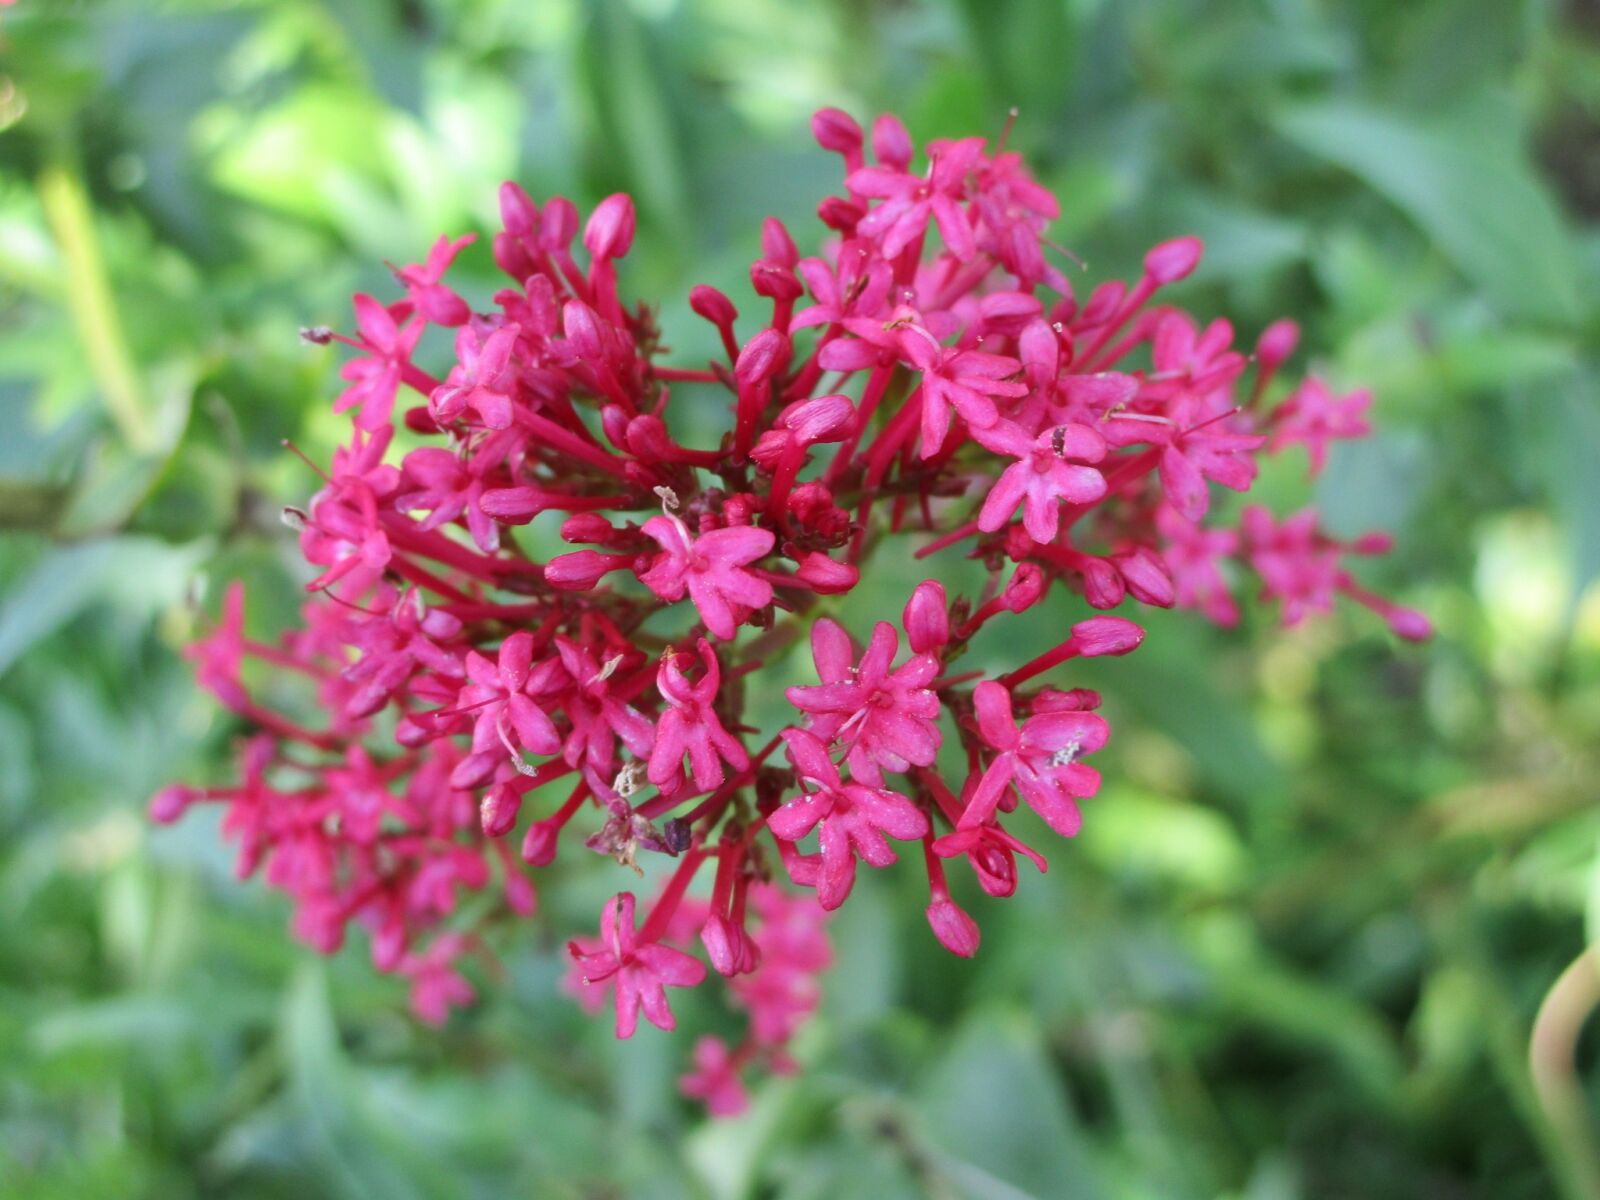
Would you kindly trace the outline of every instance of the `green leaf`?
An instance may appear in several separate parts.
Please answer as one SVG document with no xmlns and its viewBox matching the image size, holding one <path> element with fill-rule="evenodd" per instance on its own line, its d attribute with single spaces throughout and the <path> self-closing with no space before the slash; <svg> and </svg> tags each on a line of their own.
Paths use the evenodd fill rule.
<svg viewBox="0 0 1600 1200">
<path fill-rule="evenodd" d="M 958 1180 L 968 1194 L 1001 1197 L 1022 1194 L 1063 1198 L 1103 1195 L 1089 1147 L 1050 1067 L 1050 1054 L 1035 1023 L 1019 1014 L 977 1013 L 963 1025 L 920 1089 L 918 1110 L 926 1126 L 930 1144 L 938 1150 L 940 1172 Z"/>
<path fill-rule="evenodd" d="M 1310 153 L 1346 168 L 1407 213 L 1447 256 L 1506 314 L 1562 323 L 1573 321 L 1580 312 L 1579 290 L 1574 268 L 1574 250 L 1556 204 L 1518 146 L 1506 138 L 1485 136 L 1483 128 L 1428 122 L 1354 102 L 1336 101 L 1289 109 L 1275 118 L 1276 129 Z"/>
</svg>

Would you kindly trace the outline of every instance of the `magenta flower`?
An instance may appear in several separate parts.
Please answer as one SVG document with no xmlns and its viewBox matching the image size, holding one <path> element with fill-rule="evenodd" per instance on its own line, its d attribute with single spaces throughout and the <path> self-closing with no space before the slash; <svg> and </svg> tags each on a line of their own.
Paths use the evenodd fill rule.
<svg viewBox="0 0 1600 1200">
<path fill-rule="evenodd" d="M 1013 786 L 1056 833 L 1070 838 L 1082 824 L 1076 800 L 1096 794 L 1100 785 L 1099 773 L 1078 760 L 1104 746 L 1110 729 L 1098 714 L 1071 710 L 1042 712 L 1028 718 L 1019 731 L 1013 716 L 1010 693 L 1003 685 L 988 680 L 977 685 L 974 698 L 980 735 L 987 746 L 998 752 L 988 765 L 961 819 L 960 826 L 969 829 L 987 822 Z"/>
<path fill-rule="evenodd" d="M 249 707 L 249 696 L 241 681 L 241 671 L 244 654 L 244 634 L 243 630 L 245 593 L 243 583 L 236 581 L 229 583 L 224 595 L 222 618 L 209 634 L 184 649 L 184 656 L 196 664 L 197 682 L 212 693 L 227 708 L 238 712 Z"/>
<path fill-rule="evenodd" d="M 469 234 L 453 241 L 442 234 L 430 251 L 424 263 L 411 265 L 398 270 L 395 275 L 406 288 L 412 305 L 426 322 L 443 326 L 459 326 L 466 323 L 470 315 L 470 309 L 462 298 L 441 282 L 458 253 L 476 240 L 476 234 Z"/>
<path fill-rule="evenodd" d="M 338 413 L 359 405 L 357 424 L 368 432 L 380 429 L 389 421 L 402 375 L 425 327 L 421 321 L 397 325 L 392 311 L 368 295 L 356 294 L 354 301 L 358 329 L 369 356 L 352 359 L 341 368 L 340 376 L 352 384 L 335 400 L 334 411 Z"/>
<path fill-rule="evenodd" d="M 1311 375 L 1273 414 L 1275 447 L 1302 443 L 1306 448 L 1313 476 L 1320 474 L 1325 467 L 1328 445 L 1331 441 L 1364 438 L 1373 431 L 1365 416 L 1372 402 L 1372 393 L 1364 388 L 1336 397 L 1323 380 Z"/>
<path fill-rule="evenodd" d="M 1226 417 L 1203 420 L 1196 424 L 1187 424 L 1194 407 L 1188 404 L 1178 404 L 1174 411 L 1180 426 L 1161 453 L 1159 472 L 1161 484 L 1168 503 L 1188 520 L 1197 522 L 1205 516 L 1210 505 L 1207 481 L 1214 481 L 1236 491 L 1247 491 L 1254 480 L 1257 468 L 1249 453 L 1265 443 L 1264 436 L 1234 431 L 1229 428 Z"/>
<path fill-rule="evenodd" d="M 478 927 L 536 911 L 535 873 L 579 850 L 598 872 L 654 855 L 667 874 L 637 931 L 632 894 L 607 905 L 600 937 L 574 941 L 571 984 L 586 1006 L 614 997 L 623 1037 L 646 1017 L 670 1027 L 665 988 L 700 982 L 706 967 L 671 946 L 699 938 L 746 1027 L 741 1039 L 701 1041 L 682 1089 L 721 1114 L 741 1107 L 750 1074 L 796 1070 L 790 1042 L 817 1009 L 831 950 L 823 921 L 851 890 L 858 866 L 895 863 L 897 841 L 921 840 L 930 935 L 962 957 L 980 949 L 979 916 L 954 900 L 944 870 L 963 860 L 989 899 L 1018 891 L 1018 857 L 1046 864 L 1001 824 L 1023 802 L 1068 836 L 1100 778 L 1083 760 L 1107 740 L 1097 693 L 1030 685 L 1074 658 L 1129 654 L 1146 636 L 1135 621 L 1071 609 L 1181 604 L 1227 624 L 1239 616 L 1227 586 L 1237 566 L 1253 566 L 1289 622 L 1342 596 L 1377 613 L 1400 638 L 1427 637 L 1427 617 L 1362 588 L 1350 561 L 1389 549 L 1385 535 L 1333 539 L 1310 513 L 1201 527 L 1212 483 L 1246 491 L 1267 455 L 1304 443 L 1315 474 L 1332 440 L 1366 434 L 1366 393 L 1337 397 L 1311 379 L 1269 414 L 1261 406 L 1298 338 L 1292 321 L 1269 326 L 1247 359 L 1225 318 L 1199 320 L 1156 295 L 1200 262 L 1200 240 L 1181 236 L 1153 247 L 1130 279 L 1108 279 L 1082 300 L 1043 254 L 1058 204 L 1013 152 L 993 152 L 977 137 L 929 142 L 927 171 L 912 175 L 912 136 L 889 114 L 870 125 L 825 109 L 812 130 L 844 162 L 845 186 L 817 206 L 826 250 L 808 259 L 783 224 L 768 219 L 741 304 L 702 284 L 687 301 L 716 331 L 717 355 L 694 362 L 672 357 L 652 300 L 623 294 L 617 264 L 639 232 L 632 198 L 614 194 L 585 217 L 569 201 L 503 185 L 492 257 L 506 279 L 464 297 L 448 277 L 467 239 L 441 238 L 388 295 L 356 296 L 353 332 L 307 331 L 353 350 L 335 406 L 353 426 L 307 505 L 284 510 L 313 578 L 297 624 L 270 643 L 245 637 L 239 587 L 230 585 L 219 625 L 189 650 L 200 680 L 250 728 L 230 786 L 163 788 L 150 803 L 157 822 L 217 803 L 240 869 L 289 894 L 294 932 L 325 954 L 364 930 L 377 968 L 409 979 L 418 1019 L 434 1023 L 473 995 L 457 964 L 488 949 Z M 925 578 L 906 602 L 899 627 L 875 624 L 863 654 L 829 611 L 860 612 L 890 573 L 932 555 L 969 562 L 979 586 L 957 591 Z M 746 751 L 790 645 L 809 631 L 819 682 L 786 691 L 801 725 Z M 1062 628 L 1044 639 L 1016 617 L 1054 594 Z M 245 675 L 298 694 L 281 713 L 244 689 Z M 421 336 L 428 324 L 454 328 L 453 348 Z M 948 787 L 935 763 L 963 771 Z"/>
<path fill-rule="evenodd" d="M 518 326 L 511 325 L 497 329 L 485 337 L 469 326 L 461 329 L 456 339 L 457 366 L 452 369 L 445 383 L 430 394 L 429 410 L 439 424 L 448 424 L 458 419 L 469 409 L 475 412 L 486 428 L 498 430 L 510 427 L 515 409 L 511 396 L 514 385 L 509 361 L 519 332 Z"/>
<path fill-rule="evenodd" d="M 909 362 L 921 373 L 921 457 L 930 457 L 939 450 L 948 432 L 952 407 L 972 428 L 987 428 L 999 418 L 995 398 L 1016 398 L 1028 394 L 1028 385 L 1015 378 L 1021 371 L 1021 363 L 1014 358 L 973 350 L 941 346 L 927 330 L 915 325 L 901 333 L 900 344 Z"/>
<path fill-rule="evenodd" d="M 632 893 L 622 892 L 608 901 L 602 915 L 599 941 L 573 939 L 567 947 L 586 986 L 606 984 L 615 989 L 616 1035 L 624 1040 L 633 1036 L 641 1009 L 651 1023 L 669 1032 L 676 1026 L 665 992 L 665 987 L 693 987 L 703 982 L 706 972 L 704 964 L 690 955 L 654 941 L 640 941 L 634 925 L 635 899 Z"/>
<path fill-rule="evenodd" d="M 723 761 L 739 772 L 749 767 L 749 757 L 743 746 L 726 731 L 714 709 L 721 680 L 720 663 L 708 642 L 704 638 L 697 640 L 697 649 L 705 672 L 697 682 L 690 682 L 679 661 L 689 656 L 669 651 L 658 668 L 657 687 L 669 706 L 659 719 L 648 763 L 648 779 L 654 784 L 672 792 L 683 787 L 683 760 L 687 755 L 694 787 L 704 792 L 719 786 L 724 778 Z"/>
<path fill-rule="evenodd" d="M 410 1004 L 415 1015 L 426 1024 L 437 1026 L 444 1024 L 452 1008 L 470 1004 L 476 997 L 475 990 L 455 968 L 455 962 L 466 946 L 466 939 L 458 935 L 446 935 L 437 938 L 422 954 L 405 954 L 400 961 L 396 971 L 411 981 Z"/>
<path fill-rule="evenodd" d="M 1106 451 L 1104 439 L 1087 426 L 1076 424 L 1057 426 L 1030 438 L 1020 427 L 1008 421 L 1000 421 L 985 430 L 974 431 L 974 436 L 986 449 L 1010 455 L 1018 460 L 1003 471 L 985 498 L 978 520 L 979 529 L 991 533 L 1009 521 L 1020 504 L 1024 510 L 1024 527 L 1031 538 L 1040 543 L 1053 542 L 1059 529 L 1059 510 L 1062 502 L 1090 505 L 1105 495 L 1106 483 L 1100 471 L 1082 464 L 1102 461 Z"/>
<path fill-rule="evenodd" d="M 1238 531 L 1226 528 L 1205 528 L 1188 520 L 1170 506 L 1163 505 L 1156 513 L 1156 528 L 1166 540 L 1160 554 L 1173 578 L 1176 602 L 1179 606 L 1198 609 L 1219 626 L 1230 627 L 1238 623 L 1240 613 L 1219 564 L 1236 553 L 1240 543 Z"/>
<path fill-rule="evenodd" d="M 470 715 L 473 722 L 472 757 L 463 761 L 460 779 L 468 776 L 468 764 L 480 768 L 507 755 L 521 770 L 522 760 L 517 747 L 535 754 L 550 755 L 561 749 L 562 742 L 549 716 L 527 692 L 532 675 L 533 636 L 522 630 L 504 639 L 494 664 L 477 652 L 468 652 L 463 666 L 469 683 L 461 689 L 455 708 Z"/>
<path fill-rule="evenodd" d="M 564 693 L 564 707 L 572 727 L 564 745 L 564 758 L 573 767 L 585 762 L 594 770 L 604 770 L 615 761 L 615 745 L 618 738 L 637 759 L 649 755 L 654 735 L 651 722 L 618 695 L 616 673 L 626 659 L 622 654 L 610 656 L 602 666 L 589 649 L 559 636 L 554 641 L 561 662 L 571 681 L 571 688 Z"/>
<path fill-rule="evenodd" d="M 834 620 L 821 619 L 812 628 L 812 650 L 821 685 L 787 688 L 786 697 L 808 717 L 807 728 L 824 742 L 842 741 L 852 774 L 862 784 L 882 788 L 882 771 L 903 772 L 913 765 L 931 766 L 943 738 L 936 722 L 941 707 L 937 696 L 928 686 L 939 672 L 938 660 L 930 654 L 916 654 L 898 668 L 891 668 L 900 642 L 894 626 L 879 621 L 859 665 L 854 664 L 854 653 L 848 634 Z"/>
<path fill-rule="evenodd" d="M 694 1070 L 679 1079 L 679 1088 L 683 1095 L 702 1101 L 712 1116 L 724 1117 L 737 1115 L 748 1109 L 749 1099 L 739 1074 L 740 1063 L 722 1039 L 705 1035 L 697 1040 L 692 1055 Z"/>
<path fill-rule="evenodd" d="M 499 547 L 499 525 L 482 506 L 485 490 L 484 479 L 456 454 L 441 447 L 423 447 L 409 452 L 403 462 L 402 493 L 396 497 L 396 507 L 406 511 L 426 510 L 428 514 L 418 526 L 419 530 L 430 531 L 463 517 L 475 544 L 486 553 L 495 553 Z"/>
<path fill-rule="evenodd" d="M 927 816 L 905 797 L 878 787 L 843 782 L 823 743 L 812 734 L 796 728 L 782 732 L 802 793 L 769 815 L 767 825 L 777 837 L 795 843 L 820 825 L 821 860 L 816 875 L 817 898 L 824 909 L 833 910 L 844 902 L 854 884 L 857 857 L 875 867 L 889 866 L 898 860 L 885 835 L 902 840 L 920 839 L 929 831 Z"/>
<path fill-rule="evenodd" d="M 743 568 L 768 554 L 776 541 L 772 531 L 750 527 L 727 527 L 693 537 L 681 519 L 671 514 L 654 516 L 642 526 L 642 532 L 657 542 L 663 550 L 649 570 L 640 576 L 641 581 L 663 600 L 676 603 L 687 592 L 711 635 L 722 640 L 731 640 L 748 612 L 772 602 L 772 584 Z"/>
<path fill-rule="evenodd" d="M 953 142 L 935 142 L 928 147 L 931 161 L 927 179 L 906 174 L 903 169 L 863 167 L 850 173 L 845 185 L 856 194 L 882 200 L 857 226 L 859 234 L 880 240 L 882 255 L 893 259 L 924 233 L 930 220 L 935 221 L 948 249 L 962 262 L 976 253 L 971 222 L 961 207 L 970 174 L 978 165 L 986 142 L 981 138 L 968 138 Z"/>
</svg>

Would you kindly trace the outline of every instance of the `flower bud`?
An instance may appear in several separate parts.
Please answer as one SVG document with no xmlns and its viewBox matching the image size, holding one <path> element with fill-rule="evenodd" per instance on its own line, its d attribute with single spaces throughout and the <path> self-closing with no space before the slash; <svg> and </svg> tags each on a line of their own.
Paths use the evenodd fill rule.
<svg viewBox="0 0 1600 1200">
<path fill-rule="evenodd" d="M 834 196 L 826 198 L 818 204 L 817 215 L 825 226 L 848 236 L 853 233 L 857 225 L 866 214 L 863 206 L 846 198 Z"/>
<path fill-rule="evenodd" d="M 547 819 L 532 823 L 527 830 L 521 847 L 520 854 L 523 860 L 533 866 L 541 867 L 550 865 L 556 857 L 561 826 L 552 820 Z"/>
<path fill-rule="evenodd" d="M 1160 243 L 1149 251 L 1144 260 L 1145 273 L 1155 284 L 1164 285 L 1179 281 L 1188 276 L 1198 264 L 1203 252 L 1203 243 L 1198 237 L 1186 236 Z"/>
<path fill-rule="evenodd" d="M 635 211 L 630 197 L 624 193 L 615 193 L 600 202 L 592 212 L 584 230 L 584 245 L 594 259 L 614 259 L 623 257 L 628 253 L 635 231 Z"/>
<path fill-rule="evenodd" d="M 499 191 L 499 207 L 505 232 L 517 238 L 534 236 L 539 226 L 539 210 L 525 190 L 515 182 L 508 181 L 501 184 Z"/>
<path fill-rule="evenodd" d="M 604 345 L 600 317 L 588 305 L 578 300 L 569 300 L 562 309 L 563 332 L 574 353 L 581 359 L 595 361 L 602 359 L 604 352 Z"/>
<path fill-rule="evenodd" d="M 181 786 L 169 786 L 158 791 L 150 801 L 148 810 L 151 820 L 161 824 L 170 824 L 179 819 L 199 795 L 193 789 Z"/>
<path fill-rule="evenodd" d="M 779 417 L 778 423 L 790 430 L 800 444 L 809 445 L 819 442 L 839 440 L 855 416 L 854 402 L 847 395 L 831 394 L 790 404 Z"/>
<path fill-rule="evenodd" d="M 762 331 L 750 339 L 741 350 L 735 366 L 735 376 L 740 388 L 752 386 L 768 379 L 777 369 L 782 355 L 787 345 L 787 338 L 771 328 Z"/>
<path fill-rule="evenodd" d="M 1044 595 L 1048 582 L 1041 568 L 1033 562 L 1024 562 L 1017 565 L 1001 596 L 1002 605 L 1011 613 L 1020 613 L 1036 604 Z"/>
<path fill-rule="evenodd" d="M 1430 639 L 1434 632 L 1431 620 L 1422 612 L 1407 608 L 1396 608 L 1386 614 L 1385 619 L 1391 630 L 1398 636 L 1408 641 L 1421 642 Z"/>
<path fill-rule="evenodd" d="M 1076 623 L 1072 628 L 1072 639 L 1077 645 L 1079 655 L 1084 657 L 1124 655 L 1137 648 L 1145 638 L 1145 631 L 1132 621 L 1118 617 L 1095 617 Z"/>
<path fill-rule="evenodd" d="M 897 170 L 905 170 L 912 158 L 914 150 L 908 131 L 898 118 L 890 114 L 883 114 L 874 121 L 872 135 L 874 153 L 880 163 Z"/>
<path fill-rule="evenodd" d="M 490 489 L 482 493 L 478 505 L 483 513 L 499 521 L 515 524 L 525 523 L 551 506 L 552 502 L 549 494 L 534 486 L 520 486 L 516 487 Z"/>
<path fill-rule="evenodd" d="M 795 243 L 782 222 L 774 217 L 768 217 L 763 224 L 761 242 L 764 259 L 780 266 L 792 269 L 799 261 L 799 253 Z"/>
<path fill-rule="evenodd" d="M 822 148 L 848 157 L 860 151 L 864 143 L 864 134 L 859 124 L 847 113 L 837 108 L 825 107 L 812 114 L 811 127 L 815 139 Z"/>
<path fill-rule="evenodd" d="M 606 518 L 597 513 L 575 513 L 565 518 L 560 528 L 560 535 L 563 540 L 575 544 L 591 544 L 610 545 L 615 543 L 618 532 Z"/>
<path fill-rule="evenodd" d="M 859 569 L 851 565 L 837 562 L 821 552 L 814 551 L 807 554 L 796 571 L 796 578 L 804 582 L 816 592 L 825 595 L 843 594 L 855 587 L 860 577 Z"/>
<path fill-rule="evenodd" d="M 1164 563 L 1148 549 L 1140 547 L 1132 551 L 1114 556 L 1112 560 L 1126 584 L 1127 588 L 1140 602 L 1162 608 L 1171 608 L 1176 600 L 1175 588 L 1169 572 Z"/>
<path fill-rule="evenodd" d="M 1083 578 L 1085 597 L 1091 607 L 1104 610 L 1116 607 L 1124 598 L 1127 590 L 1125 582 L 1113 565 L 1105 559 L 1089 558 L 1080 563 Z"/>
<path fill-rule="evenodd" d="M 751 288 L 763 298 L 786 302 L 792 302 L 803 294 L 803 287 L 790 268 L 763 258 L 751 264 L 750 271 Z"/>
<path fill-rule="evenodd" d="M 976 922 L 951 899 L 936 900 L 928 906 L 926 912 L 929 923 L 936 937 L 945 948 L 958 956 L 970 958 L 978 951 L 980 940 L 980 931 Z"/>
<path fill-rule="evenodd" d="M 524 875 L 507 864 L 504 885 L 507 906 L 515 913 L 522 916 L 532 916 L 537 908 L 537 893 L 532 882 Z"/>
<path fill-rule="evenodd" d="M 950 633 L 947 595 L 942 584 L 935 580 L 925 580 L 915 588 L 905 607 L 903 615 L 903 624 L 913 652 L 919 654 L 936 651 L 949 643 Z"/>
<path fill-rule="evenodd" d="M 494 838 L 504 837 L 514 827 L 521 808 L 522 794 L 514 787 L 504 782 L 489 789 L 480 804 L 480 819 L 483 832 L 487 837 Z"/>
<path fill-rule="evenodd" d="M 1019 338 L 1018 353 L 1030 382 L 1037 386 L 1041 386 L 1054 379 L 1059 363 L 1059 342 L 1057 334 L 1045 321 L 1036 319 L 1030 322 L 1023 330 Z"/>
<path fill-rule="evenodd" d="M 595 587 L 604 575 L 625 565 L 617 561 L 619 556 L 603 554 L 592 550 L 583 550 L 556 556 L 544 567 L 544 576 L 547 583 L 560 590 L 581 591 Z"/>
<path fill-rule="evenodd" d="M 1121 281 L 1111 280 L 1098 286 L 1091 295 L 1078 317 L 1077 324 L 1088 327 L 1100 325 L 1108 321 L 1120 307 L 1126 295 L 1126 287 Z"/>
<path fill-rule="evenodd" d="M 492 241 L 492 256 L 497 266 L 506 274 L 516 279 L 525 279 L 536 270 L 534 261 L 519 238 L 507 232 L 500 232 L 495 235 Z"/>
<path fill-rule="evenodd" d="M 1275 368 L 1292 355 L 1297 345 L 1300 332 L 1298 325 L 1292 320 L 1284 319 L 1272 323 L 1262 332 L 1256 347 L 1256 359 L 1262 368 Z"/>
<path fill-rule="evenodd" d="M 726 295 L 716 288 L 709 285 L 700 284 L 691 289 L 689 298 L 690 308 L 698 315 L 720 328 L 732 326 L 738 316 L 737 309 Z"/>
<path fill-rule="evenodd" d="M 565 197 L 552 197 L 543 209 L 540 218 L 539 242 L 548 249 L 564 249 L 569 246 L 577 231 L 579 216 L 577 208 Z"/>
</svg>

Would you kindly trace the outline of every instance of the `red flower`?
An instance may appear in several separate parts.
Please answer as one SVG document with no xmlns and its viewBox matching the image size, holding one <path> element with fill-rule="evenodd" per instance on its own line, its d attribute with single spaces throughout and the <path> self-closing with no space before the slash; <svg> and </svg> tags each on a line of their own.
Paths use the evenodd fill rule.
<svg viewBox="0 0 1600 1200">
<path fill-rule="evenodd" d="M 665 1030 L 675 1029 L 675 1020 L 665 995 L 665 987 L 693 987 L 705 980 L 705 965 L 688 954 L 653 941 L 640 941 L 634 926 L 635 896 L 624 891 L 608 901 L 602 914 L 599 940 L 572 940 L 567 947 L 586 986 L 606 985 L 614 988 L 616 1011 L 616 1033 L 619 1038 L 631 1038 L 636 1028 L 640 1010 L 653 1025 Z"/>
<path fill-rule="evenodd" d="M 770 553 L 776 539 L 771 531 L 750 527 L 717 529 L 693 538 L 681 519 L 671 514 L 655 516 L 646 522 L 641 530 L 663 548 L 652 567 L 639 577 L 661 599 L 674 603 L 687 592 L 711 635 L 729 641 L 749 612 L 772 602 L 772 587 L 767 581 L 743 568 Z"/>
<path fill-rule="evenodd" d="M 1070 710 L 1040 712 L 1024 721 L 1019 732 L 1013 716 L 1010 693 L 1002 684 L 986 681 L 977 685 L 974 696 L 979 732 L 985 744 L 996 751 L 961 819 L 961 828 L 973 828 L 988 821 L 1014 785 L 1028 803 L 1060 836 L 1074 836 L 1082 821 L 1075 801 L 1096 794 L 1101 780 L 1098 772 L 1079 761 L 1082 756 L 1102 748 L 1110 732 L 1105 720 L 1094 713 Z"/>
<path fill-rule="evenodd" d="M 706 639 L 699 639 L 696 646 L 705 672 L 697 682 L 691 682 L 679 662 L 689 657 L 671 651 L 661 660 L 656 685 L 668 705 L 657 726 L 648 765 L 649 782 L 672 791 L 681 789 L 683 778 L 683 760 L 687 756 L 694 787 L 703 791 L 717 787 L 724 779 L 723 761 L 742 772 L 750 763 L 744 747 L 725 730 L 713 707 L 718 695 L 721 675 L 717 657 Z"/>
<path fill-rule="evenodd" d="M 912 765 L 931 765 L 943 739 L 936 722 L 941 704 L 928 685 L 938 673 L 938 660 L 930 654 L 918 654 L 892 670 L 899 643 L 898 633 L 886 622 L 878 622 L 860 665 L 853 665 L 854 653 L 848 634 L 834 621 L 824 618 L 812 626 L 812 650 L 821 685 L 787 688 L 787 699 L 808 716 L 807 728 L 825 742 L 842 741 L 853 776 L 865 785 L 882 787 L 882 771 L 902 772 Z"/>
<path fill-rule="evenodd" d="M 802 792 L 768 816 L 767 825 L 776 836 L 794 843 L 820 825 L 821 862 L 817 866 L 815 883 L 822 908 L 832 910 L 844 902 L 854 884 L 856 857 L 878 868 L 898 861 L 884 836 L 905 840 L 921 838 L 930 829 L 926 815 L 906 798 L 878 787 L 843 782 L 823 743 L 805 730 L 789 729 L 782 734 Z"/>
</svg>

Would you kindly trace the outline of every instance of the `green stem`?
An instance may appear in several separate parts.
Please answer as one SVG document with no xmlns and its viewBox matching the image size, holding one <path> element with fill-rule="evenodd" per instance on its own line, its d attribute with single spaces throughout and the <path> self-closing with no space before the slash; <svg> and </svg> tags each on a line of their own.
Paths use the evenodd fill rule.
<svg viewBox="0 0 1600 1200">
<path fill-rule="evenodd" d="M 1593 1138 L 1591 1116 L 1575 1062 L 1578 1038 L 1600 1001 L 1600 962 L 1593 947 L 1584 950 L 1562 973 L 1543 1000 L 1534 1022 L 1529 1045 L 1529 1067 L 1538 1102 L 1544 1113 L 1555 1142 L 1559 1145 L 1575 1197 L 1600 1198 L 1600 1157 Z"/>
<path fill-rule="evenodd" d="M 157 450 L 157 442 L 135 366 L 128 348 L 93 225 L 91 211 L 81 177 L 65 152 L 57 152 L 47 161 L 38 178 L 37 189 L 43 210 L 66 264 L 66 298 L 93 376 L 113 421 L 130 448 L 143 454 Z"/>
</svg>

